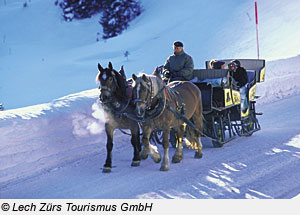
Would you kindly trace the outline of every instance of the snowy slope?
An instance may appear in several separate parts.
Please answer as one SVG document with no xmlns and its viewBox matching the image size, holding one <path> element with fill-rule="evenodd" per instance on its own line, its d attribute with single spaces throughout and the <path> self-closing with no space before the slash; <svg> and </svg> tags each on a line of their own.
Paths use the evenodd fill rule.
<svg viewBox="0 0 300 215">
<path fill-rule="evenodd" d="M 299 15 L 293 11 L 300 3 L 296 1 L 282 2 L 260 1 L 262 57 L 268 59 L 266 67 L 266 82 L 258 84 L 257 94 L 262 96 L 258 103 L 257 110 L 265 113 L 259 119 L 263 129 L 248 138 L 238 138 L 219 149 L 212 148 L 210 141 L 203 137 L 204 157 L 200 160 L 193 159 L 193 152 L 185 148 L 183 163 L 172 165 L 170 171 L 166 173 L 158 171 L 160 164 L 155 164 L 149 159 L 142 162 L 140 167 L 134 168 L 130 166 L 133 153 L 129 138 L 116 130 L 113 154 L 113 169 L 111 174 L 102 174 L 101 169 L 104 163 L 106 154 L 106 136 L 103 130 L 104 115 L 97 101 L 98 91 L 94 82 L 97 62 L 106 63 L 111 60 L 117 68 L 123 64 L 128 75 L 142 71 L 151 73 L 155 65 L 163 63 L 171 51 L 171 45 L 174 40 L 183 40 L 187 51 L 194 56 L 196 68 L 204 67 L 204 61 L 211 58 L 256 57 L 255 34 L 253 23 L 253 1 L 238 3 L 231 1 L 189 1 L 182 6 L 182 1 L 143 1 L 146 10 L 122 36 L 104 42 L 96 43 L 94 29 L 99 27 L 96 18 L 68 23 L 62 22 L 59 17 L 60 10 L 50 1 L 32 0 L 27 9 L 22 8 L 23 0 L 8 1 L 5 6 L 0 1 L 0 35 L 3 39 L 0 48 L 0 100 L 8 108 L 27 106 L 23 108 L 0 111 L 0 198 L 292 198 L 300 193 L 299 171 L 300 155 L 300 120 L 298 112 L 300 105 L 300 75 L 299 36 Z M 126 49 L 131 53 L 127 62 L 123 55 Z M 241 29 L 233 34 L 231 26 Z M 171 147 L 170 156 L 175 151 Z M 219 11 L 212 16 L 212 11 Z M 177 11 L 182 12 L 179 17 Z M 28 104 L 40 104 L 32 106 Z"/>
<path fill-rule="evenodd" d="M 60 8 L 54 5 L 53 0 L 33 0 L 23 9 L 24 0 L 10 0 L 4 5 L 4 1 L 0 1 L 0 101 L 8 109 L 48 102 L 62 96 L 94 88 L 94 79 L 97 63 L 107 64 L 111 60 L 117 69 L 123 64 L 128 75 L 142 71 L 149 73 L 153 71 L 156 65 L 163 64 L 172 51 L 172 43 L 176 40 L 183 40 L 186 51 L 193 56 L 196 68 L 203 68 L 205 60 L 216 58 L 256 58 L 256 45 L 254 11 L 254 1 L 235 1 L 207 0 L 203 1 L 191 0 L 183 3 L 179 0 L 164 0 L 142 1 L 145 10 L 121 36 L 104 41 L 96 42 L 97 34 L 102 29 L 98 23 L 99 16 L 97 15 L 90 19 L 68 23 L 62 21 Z M 297 10 L 300 6 L 300 2 L 296 0 L 288 1 L 290 2 L 266 0 L 258 2 L 259 6 L 261 57 L 268 60 L 279 59 L 299 55 L 300 43 L 300 16 Z M 130 52 L 129 61 L 124 56 L 125 50 Z"/>
<path fill-rule="evenodd" d="M 257 91 L 258 95 L 263 97 L 257 102 L 260 104 L 267 103 L 282 99 L 294 95 L 300 95 L 300 54 L 299 56 L 290 58 L 273 61 L 266 61 L 266 82 L 262 84 L 258 84 Z"/>
</svg>

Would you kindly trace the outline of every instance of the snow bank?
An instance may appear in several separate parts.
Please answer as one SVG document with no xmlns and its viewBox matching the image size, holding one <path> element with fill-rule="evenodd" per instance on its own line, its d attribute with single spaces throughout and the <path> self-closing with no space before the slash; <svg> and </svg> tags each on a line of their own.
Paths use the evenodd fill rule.
<svg viewBox="0 0 300 215">
<path fill-rule="evenodd" d="M 99 147 L 105 146 L 105 144 L 99 144 L 102 135 L 104 118 L 103 112 L 97 101 L 98 90 L 89 90 L 77 94 L 73 94 L 56 100 L 50 103 L 0 112 L 0 131 L 1 135 L 0 140 L 1 143 L 0 148 L 0 185 L 6 184 L 13 181 L 35 175 L 48 170 L 53 166 L 59 166 L 72 160 L 77 159 L 91 153 L 95 153 Z"/>
<path fill-rule="evenodd" d="M 272 102 L 292 96 L 300 94 L 300 56 L 290 58 L 273 61 L 266 62 L 266 67 L 265 82 L 261 83 L 258 83 L 257 90 L 257 95 L 263 96 L 258 101 L 259 104 L 262 104 Z"/>
</svg>

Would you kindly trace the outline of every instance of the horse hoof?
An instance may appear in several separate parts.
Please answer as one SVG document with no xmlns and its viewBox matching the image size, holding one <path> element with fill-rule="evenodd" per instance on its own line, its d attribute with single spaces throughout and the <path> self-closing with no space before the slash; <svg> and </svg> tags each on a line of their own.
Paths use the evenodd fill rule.
<svg viewBox="0 0 300 215">
<path fill-rule="evenodd" d="M 175 155 L 172 159 L 172 163 L 180 163 L 180 162 L 182 159 L 182 157 L 175 157 Z"/>
<path fill-rule="evenodd" d="M 111 171 L 111 167 L 104 167 L 102 171 L 104 173 L 110 173 Z"/>
<path fill-rule="evenodd" d="M 141 159 L 146 160 L 148 158 L 148 154 L 141 154 L 140 158 L 141 156 Z"/>
<path fill-rule="evenodd" d="M 134 167 L 140 166 L 140 161 L 132 161 L 131 166 Z"/>
<path fill-rule="evenodd" d="M 156 163 L 160 163 L 161 159 L 161 156 L 153 158 L 153 161 Z"/>
<path fill-rule="evenodd" d="M 196 152 L 194 158 L 199 159 L 201 159 L 203 157 L 203 153 L 202 152 L 200 153 Z"/>
<path fill-rule="evenodd" d="M 169 169 L 169 167 L 163 166 L 160 168 L 160 171 L 168 171 Z"/>
</svg>

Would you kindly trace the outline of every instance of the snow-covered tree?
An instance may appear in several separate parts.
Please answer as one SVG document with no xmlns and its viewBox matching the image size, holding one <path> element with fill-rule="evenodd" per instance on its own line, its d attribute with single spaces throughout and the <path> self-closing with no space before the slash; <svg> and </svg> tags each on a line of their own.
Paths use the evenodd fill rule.
<svg viewBox="0 0 300 215">
<path fill-rule="evenodd" d="M 74 19 L 80 19 L 89 18 L 93 15 L 99 12 L 103 12 L 99 22 L 103 28 L 103 33 L 102 38 L 107 39 L 118 35 L 129 26 L 129 22 L 131 21 L 141 14 L 142 8 L 139 0 L 56 0 L 55 5 L 59 4 L 63 11 L 63 18 L 67 21 L 71 21 Z"/>
<path fill-rule="evenodd" d="M 103 10 L 104 6 L 108 0 L 61 0 L 59 4 L 63 11 L 63 18 L 67 21 L 71 21 L 74 19 L 80 19 L 89 18 L 93 15 Z"/>
<path fill-rule="evenodd" d="M 103 29 L 103 34 L 102 39 L 106 39 L 117 36 L 118 35 L 129 26 L 129 22 L 131 21 L 141 14 L 142 10 L 142 8 L 140 2 L 136 0 L 111 0 L 112 3 L 106 7 L 103 13 L 103 15 L 99 22 L 102 25 Z"/>
</svg>

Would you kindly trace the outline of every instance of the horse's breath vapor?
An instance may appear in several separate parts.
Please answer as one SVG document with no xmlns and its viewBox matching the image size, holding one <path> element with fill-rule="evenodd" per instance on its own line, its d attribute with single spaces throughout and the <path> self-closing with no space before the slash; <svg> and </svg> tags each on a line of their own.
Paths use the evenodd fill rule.
<svg viewBox="0 0 300 215">
<path fill-rule="evenodd" d="M 99 120 L 103 123 L 105 122 L 105 115 L 103 109 L 101 108 L 100 107 L 96 101 L 92 106 L 92 110 L 94 111 L 92 114 L 93 117 Z"/>
<path fill-rule="evenodd" d="M 93 111 L 92 115 L 94 118 L 99 120 L 98 123 L 99 124 L 103 125 L 102 126 L 103 128 L 102 127 L 101 132 L 104 128 L 104 125 L 101 124 L 103 124 L 108 121 L 111 120 L 112 120 L 110 114 L 105 113 L 105 112 L 101 106 L 100 106 L 98 102 L 97 102 L 93 104 L 92 109 L 94 112 Z"/>
<path fill-rule="evenodd" d="M 105 114 L 103 110 L 96 101 L 92 106 L 92 110 L 94 111 L 92 114 L 92 115 L 96 120 L 91 124 L 87 127 L 91 134 L 100 134 L 104 129 L 104 124 L 106 120 L 106 118 Z"/>
<path fill-rule="evenodd" d="M 105 120 L 104 111 L 99 107 L 98 103 L 93 103 L 92 108 L 93 112 L 92 112 L 91 116 L 85 114 L 77 113 L 72 116 L 73 131 L 72 132 L 75 137 L 87 137 L 91 135 L 93 135 L 100 134 L 104 129 L 104 124 Z"/>
</svg>

